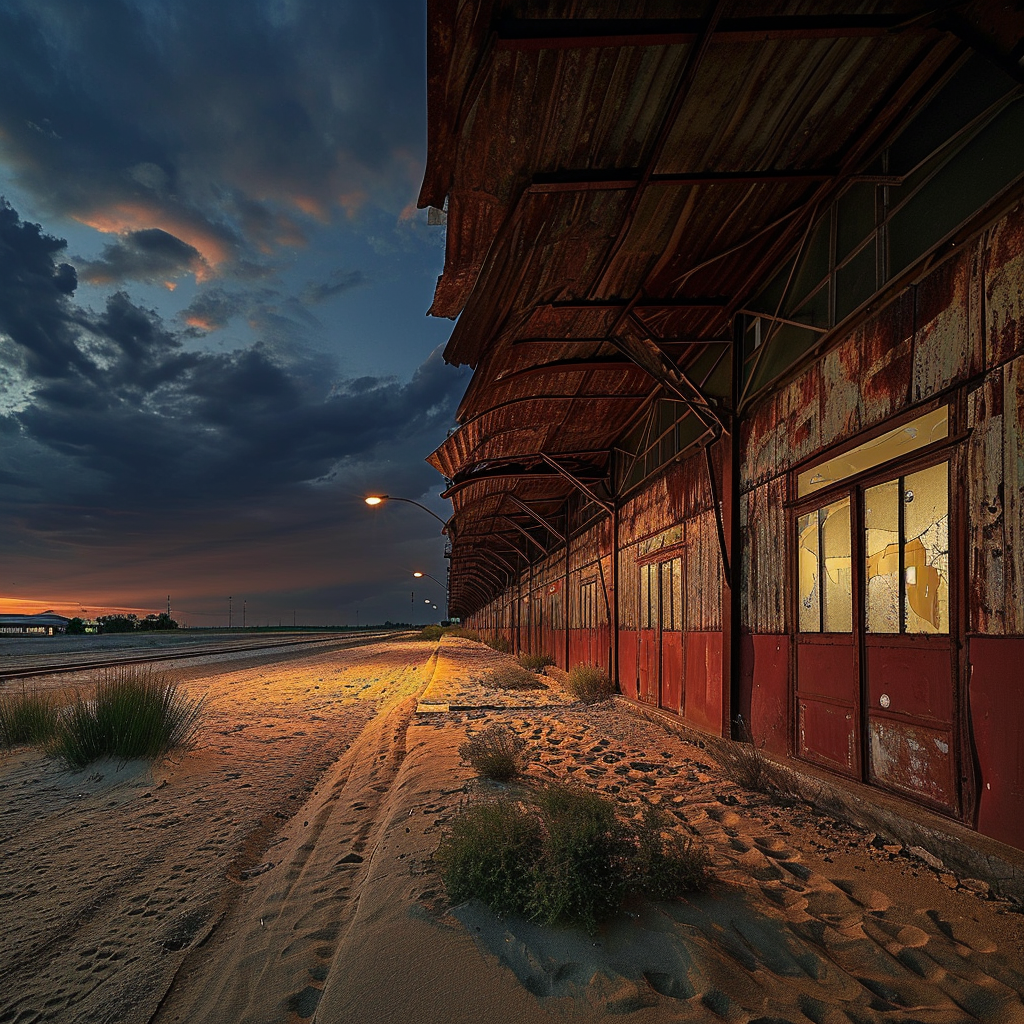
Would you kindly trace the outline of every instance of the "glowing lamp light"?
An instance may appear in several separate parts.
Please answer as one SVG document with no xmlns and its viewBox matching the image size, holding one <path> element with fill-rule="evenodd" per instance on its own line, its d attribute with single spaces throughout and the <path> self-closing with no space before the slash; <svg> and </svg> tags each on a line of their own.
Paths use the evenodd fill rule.
<svg viewBox="0 0 1024 1024">
<path fill-rule="evenodd" d="M 387 496 L 370 495 L 364 499 L 365 503 L 370 506 L 376 506 L 381 504 L 386 500 Z"/>
<path fill-rule="evenodd" d="M 413 576 L 417 578 L 422 578 L 424 574 L 423 573 L 419 571 L 415 571 L 414 573 L 413 571 Z"/>
</svg>

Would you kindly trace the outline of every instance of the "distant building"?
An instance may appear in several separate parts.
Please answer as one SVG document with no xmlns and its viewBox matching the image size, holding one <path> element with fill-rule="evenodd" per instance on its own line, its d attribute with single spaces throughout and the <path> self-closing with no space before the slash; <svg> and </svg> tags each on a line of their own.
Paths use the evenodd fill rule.
<svg viewBox="0 0 1024 1024">
<path fill-rule="evenodd" d="M 0 635 L 28 635 L 51 636 L 65 633 L 69 618 L 50 611 L 32 615 L 16 614 L 0 614 Z"/>
</svg>

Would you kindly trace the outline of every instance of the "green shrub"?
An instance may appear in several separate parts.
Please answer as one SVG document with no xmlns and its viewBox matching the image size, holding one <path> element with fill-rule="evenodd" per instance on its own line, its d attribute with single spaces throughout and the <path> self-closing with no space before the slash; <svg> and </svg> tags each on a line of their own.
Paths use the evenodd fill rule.
<svg viewBox="0 0 1024 1024">
<path fill-rule="evenodd" d="M 555 664 L 554 659 L 545 654 L 535 654 L 523 653 L 517 659 L 520 666 L 535 673 L 541 672 L 547 667 Z"/>
<path fill-rule="evenodd" d="M 455 904 L 476 897 L 484 901 L 496 914 L 526 913 L 532 888 L 536 857 L 541 838 L 540 824 L 535 814 L 522 804 L 507 799 L 468 808 L 458 816 L 442 839 L 434 859 L 440 870 L 449 899 Z"/>
<path fill-rule="evenodd" d="M 521 690 L 540 689 L 546 689 L 547 685 L 538 679 L 536 674 L 515 664 L 503 665 L 487 671 L 478 680 L 485 687 L 491 689 Z"/>
<path fill-rule="evenodd" d="M 591 931 L 620 905 L 626 891 L 626 877 L 623 868 L 629 853 L 628 829 L 616 816 L 614 803 L 594 792 L 562 785 L 552 785 L 536 794 L 544 834 L 541 859 L 529 905 L 531 916 L 545 924 L 575 921 Z"/>
<path fill-rule="evenodd" d="M 427 625 L 422 630 L 418 638 L 422 640 L 431 641 L 439 641 L 444 634 L 445 630 L 439 625 Z"/>
<path fill-rule="evenodd" d="M 501 800 L 471 808 L 456 818 L 435 855 L 448 896 L 455 903 L 477 897 L 498 914 L 519 913 L 546 924 L 575 923 L 593 931 L 599 922 L 615 911 L 627 895 L 666 899 L 707 885 L 710 875 L 708 854 L 701 846 L 667 831 L 667 819 L 650 807 L 636 823 L 619 818 L 613 802 L 589 790 L 555 784 L 536 792 L 531 803 Z"/>
<path fill-rule="evenodd" d="M 651 899 L 668 899 L 685 892 L 705 888 L 710 878 L 710 858 L 706 847 L 697 843 L 692 836 L 681 836 L 668 830 L 668 818 L 664 813 L 647 804 L 641 814 L 640 821 L 633 826 L 635 847 L 628 874 L 627 887 L 633 892 Z"/>
<path fill-rule="evenodd" d="M 511 653 L 511 644 L 505 637 L 498 635 L 490 639 L 486 640 L 486 644 L 495 650 L 501 653 Z"/>
<path fill-rule="evenodd" d="M 145 666 L 119 666 L 105 671 L 96 686 L 94 695 L 88 699 L 77 693 L 72 703 L 62 711 L 48 749 L 72 768 L 80 768 L 101 757 L 112 756 L 125 760 L 136 758 L 156 758 L 173 748 L 191 746 L 197 730 L 204 700 L 187 698 L 170 678 Z"/>
<path fill-rule="evenodd" d="M 471 640 L 477 642 L 481 641 L 477 631 L 462 627 L 453 627 L 446 630 L 447 635 Z"/>
<path fill-rule="evenodd" d="M 470 738 L 459 747 L 459 754 L 481 776 L 505 783 L 520 774 L 525 764 L 528 745 L 525 740 L 508 727 L 494 723 Z"/>
<path fill-rule="evenodd" d="M 578 700 L 588 704 L 610 699 L 615 693 L 614 685 L 605 671 L 594 665 L 585 665 L 574 666 L 568 674 L 566 685 L 571 694 Z"/>
<path fill-rule="evenodd" d="M 20 692 L 0 695 L 0 742 L 5 746 L 44 743 L 53 735 L 57 717 L 57 703 L 52 694 L 41 690 L 28 690 L 23 687 Z"/>
</svg>

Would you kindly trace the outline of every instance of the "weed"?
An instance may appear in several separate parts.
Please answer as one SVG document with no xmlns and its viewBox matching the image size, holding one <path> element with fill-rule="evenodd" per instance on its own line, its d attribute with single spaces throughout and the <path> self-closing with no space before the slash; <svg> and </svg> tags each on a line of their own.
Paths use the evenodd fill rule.
<svg viewBox="0 0 1024 1024">
<path fill-rule="evenodd" d="M 52 694 L 41 690 L 28 690 L 23 686 L 20 692 L 0 695 L 0 742 L 5 746 L 42 743 L 48 740 L 54 731 L 57 715 L 57 705 Z"/>
<path fill-rule="evenodd" d="M 459 754 L 481 776 L 498 781 L 506 782 L 517 776 L 523 769 L 527 755 L 527 742 L 508 727 L 493 723 L 482 731 L 470 737 L 459 748 Z"/>
<path fill-rule="evenodd" d="M 763 741 L 760 746 L 755 743 L 745 722 L 740 717 L 736 723 L 740 739 L 734 742 L 724 741 L 718 751 L 724 774 L 734 782 L 744 788 L 760 792 L 787 795 L 793 791 L 793 780 L 788 770 L 768 759 L 763 752 Z"/>
<path fill-rule="evenodd" d="M 515 664 L 501 666 L 488 670 L 479 679 L 480 684 L 489 689 L 520 690 L 539 689 L 547 689 L 546 684 L 540 681 L 536 674 Z"/>
<path fill-rule="evenodd" d="M 682 892 L 704 889 L 710 878 L 710 858 L 706 847 L 697 843 L 691 836 L 681 836 L 669 830 L 669 822 L 665 813 L 650 805 L 645 805 L 638 823 L 634 823 L 635 854 L 630 865 L 628 886 L 633 892 L 655 900 L 671 898 Z"/>
<path fill-rule="evenodd" d="M 636 895 L 665 900 L 709 883 L 709 855 L 691 839 L 682 839 L 667 831 L 667 820 L 651 807 L 635 823 L 620 818 L 613 802 L 589 790 L 563 785 L 550 785 L 534 793 L 532 802 L 504 800 L 474 807 L 457 817 L 434 856 L 450 899 L 455 903 L 475 896 L 499 914 L 520 913 L 546 924 L 577 923 L 591 931 L 618 908 L 625 896 Z"/>
<path fill-rule="evenodd" d="M 545 654 L 538 654 L 522 653 L 517 660 L 521 667 L 535 673 L 540 673 L 547 667 L 555 664 L 554 659 Z"/>
<path fill-rule="evenodd" d="M 191 746 L 197 730 L 204 700 L 187 698 L 170 678 L 147 667 L 130 665 L 106 669 L 96 686 L 94 695 L 88 699 L 77 693 L 72 703 L 58 716 L 56 729 L 48 747 L 50 753 L 60 758 L 73 768 L 80 768 L 101 757 L 112 756 L 125 760 L 136 758 L 157 758 L 172 748 Z"/>
<path fill-rule="evenodd" d="M 584 664 L 573 667 L 569 672 L 566 685 L 571 694 L 578 700 L 588 704 L 610 699 L 615 694 L 615 688 L 613 683 L 605 672 L 597 666 Z"/>
<path fill-rule="evenodd" d="M 474 897 L 484 901 L 496 914 L 526 913 L 533 883 L 536 855 L 541 837 L 540 823 L 535 814 L 524 805 L 509 799 L 470 807 L 458 816 L 442 839 L 434 856 L 450 900 L 455 904 Z"/>
<path fill-rule="evenodd" d="M 511 643 L 504 637 L 499 635 L 485 641 L 488 646 L 501 653 L 511 653 Z"/>
</svg>

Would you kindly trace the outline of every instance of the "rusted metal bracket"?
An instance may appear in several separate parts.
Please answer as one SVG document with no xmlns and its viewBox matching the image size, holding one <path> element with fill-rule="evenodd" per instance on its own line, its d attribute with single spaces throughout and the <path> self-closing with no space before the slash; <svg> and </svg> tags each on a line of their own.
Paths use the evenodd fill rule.
<svg viewBox="0 0 1024 1024">
<path fill-rule="evenodd" d="M 614 507 L 611 503 L 601 498 L 588 486 L 559 464 L 555 460 L 545 453 L 541 453 L 542 460 L 575 487 L 589 499 L 610 515 Z"/>
<path fill-rule="evenodd" d="M 728 587 L 732 589 L 732 574 L 726 541 L 722 507 L 720 502 L 711 449 L 711 442 L 704 444 L 705 461 L 711 494 L 725 581 Z"/>
<path fill-rule="evenodd" d="M 520 499 L 514 494 L 510 492 L 506 492 L 505 496 L 518 508 L 532 518 L 559 541 L 565 543 L 566 538 L 564 534 L 552 526 L 549 521 L 544 518 L 531 507 Z"/>
<path fill-rule="evenodd" d="M 540 550 L 545 557 L 550 553 L 548 549 L 529 533 L 524 527 L 509 516 L 504 514 L 499 517 L 512 526 Z"/>
<path fill-rule="evenodd" d="M 643 328 L 644 333 L 639 336 L 619 334 L 609 338 L 610 343 L 644 370 L 675 397 L 689 407 L 701 423 L 717 437 L 723 432 L 728 432 L 727 421 L 715 404 L 675 366 L 667 360 L 660 348 L 646 333 L 646 329 L 638 319 L 631 317 L 634 324 Z"/>
</svg>

